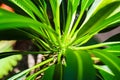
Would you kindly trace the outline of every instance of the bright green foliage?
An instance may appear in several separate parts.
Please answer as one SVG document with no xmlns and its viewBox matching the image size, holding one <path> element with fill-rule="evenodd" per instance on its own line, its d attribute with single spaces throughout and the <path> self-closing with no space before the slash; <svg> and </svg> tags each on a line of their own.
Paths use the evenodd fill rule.
<svg viewBox="0 0 120 80">
<path fill-rule="evenodd" d="M 95 68 L 97 68 L 102 76 L 104 80 L 117 80 L 115 77 L 115 76 L 107 66 L 99 66 L 95 65 Z"/>
<path fill-rule="evenodd" d="M 27 80 L 33 80 L 43 72 L 44 72 L 44 74 L 41 79 L 44 80 L 95 80 L 98 78 L 102 78 L 99 80 L 105 80 L 109 79 L 108 76 L 111 77 L 111 80 L 119 80 L 120 70 L 120 62 L 118 57 L 120 54 L 120 49 L 116 49 L 120 46 L 120 39 L 116 39 L 118 40 L 114 42 L 113 43 L 111 39 L 110 42 L 95 44 L 94 35 L 98 34 L 100 31 L 120 23 L 120 0 L 7 0 L 9 1 L 3 0 L 3 2 L 7 3 L 10 5 L 15 5 L 10 7 L 14 8 L 16 12 L 17 13 L 13 13 L 0 9 L 0 31 L 4 30 L 11 29 L 17 30 L 21 32 L 21 35 L 25 35 L 29 37 L 38 48 L 39 48 L 40 52 L 30 52 L 25 51 L 21 54 L 51 54 L 52 56 L 53 57 L 40 63 L 10 78 L 9 80 L 19 79 L 22 76 L 26 77 Z M 40 66 L 45 65 L 45 64 L 49 66 L 44 67 L 39 71 L 27 77 L 26 76 L 30 71 Z M 19 54 L 21 53 L 19 52 L 15 52 L 13 53 L 9 52 L 5 52 L 0 55 L 4 57 L 6 56 L 4 55 L 8 56 L 17 53 L 15 54 Z M 103 64 L 100 65 L 108 66 L 108 69 L 112 71 L 107 73 L 106 68 L 100 68 L 102 67 L 96 63 L 102 62 L 101 63 Z M 27 39 L 21 36 L 20 36 L 20 39 Z M 117 52 L 116 57 L 114 54 Z M 20 10 L 22 12 L 20 12 L 16 10 Z M 97 60 L 101 60 L 97 62 L 96 62 Z M 89 42 L 93 42 L 94 43 L 89 43 Z M 0 38 L 1 40 L 3 37 Z M 93 44 L 91 45 L 88 44 Z"/>
<path fill-rule="evenodd" d="M 12 71 L 14 66 L 16 66 L 18 61 L 21 60 L 22 56 L 20 55 L 14 55 L 4 58 L 0 57 L 3 59 L 0 59 L 0 80 L 3 76 L 8 75 L 9 71 Z M 14 41 L 9 42 L 5 41 L 1 41 L 0 43 L 1 47 L 0 48 L 0 52 L 11 51 L 13 50 L 12 47 Z M 0 54 L 2 54 L 1 52 Z M 6 47 L 6 45 L 7 45 L 7 46 Z"/>
<path fill-rule="evenodd" d="M 108 52 L 98 50 L 94 50 L 93 52 L 96 56 L 100 58 L 100 60 L 106 64 L 107 66 L 108 64 L 108 66 L 114 74 L 117 80 L 119 79 L 120 71 L 120 59 L 115 56 L 112 54 L 106 53 Z"/>
<path fill-rule="evenodd" d="M 21 55 L 12 55 L 14 56 L 5 57 L 7 58 L 0 59 L 0 77 L 1 79 L 4 75 L 8 75 L 10 70 L 11 72 L 13 70 L 13 66 L 16 66 L 19 59 L 20 61 L 22 57 Z"/>
</svg>

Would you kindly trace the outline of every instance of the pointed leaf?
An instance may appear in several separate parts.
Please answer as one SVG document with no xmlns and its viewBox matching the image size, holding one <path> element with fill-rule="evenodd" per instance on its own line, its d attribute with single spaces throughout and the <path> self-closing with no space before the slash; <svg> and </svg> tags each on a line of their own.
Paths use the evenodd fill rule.
<svg viewBox="0 0 120 80">
<path fill-rule="evenodd" d="M 120 1 L 116 1 L 116 2 L 111 3 L 102 8 L 93 16 L 87 21 L 87 23 L 86 23 L 79 29 L 78 37 L 86 34 L 89 33 L 91 34 L 91 31 L 92 31 L 97 28 L 97 27 L 101 25 L 101 22 L 103 22 L 103 20 L 105 20 L 111 14 L 111 12 L 113 12 L 119 5 L 120 4 Z M 109 8 L 111 8 L 110 10 Z M 106 14 L 104 14 L 105 12 Z M 118 14 L 118 15 L 120 15 Z M 96 19 L 96 18 L 98 18 Z M 103 26 L 101 28 L 103 27 Z M 118 16 L 119 17 L 119 16 Z M 110 23 L 109 24 L 110 24 Z"/>
<path fill-rule="evenodd" d="M 98 50 L 92 50 L 92 52 L 95 56 L 99 57 L 101 61 L 105 63 L 107 66 L 108 64 L 108 66 L 114 74 L 117 80 L 119 80 L 120 70 L 120 59 L 115 56 L 114 55 L 104 51 Z"/>
<path fill-rule="evenodd" d="M 9 0 L 12 2 L 22 9 L 23 10 L 30 16 L 34 19 L 35 19 L 35 17 L 33 13 L 29 7 L 25 5 L 27 4 L 24 3 L 24 0 L 23 1 L 21 0 Z"/>
<path fill-rule="evenodd" d="M 107 66 L 101 66 L 95 65 L 95 68 L 99 70 L 100 73 L 104 79 L 105 80 L 117 80 L 115 77 L 115 76 Z"/>
<path fill-rule="evenodd" d="M 118 17 L 120 17 L 120 13 L 118 13 L 108 18 L 108 15 L 109 17 L 111 13 L 119 6 L 120 2 L 120 1 L 116 1 L 116 2 L 111 3 L 102 8 L 93 16 L 84 24 L 79 28 L 76 41 L 75 42 L 76 44 L 81 43 L 85 43 L 88 41 L 86 39 L 88 39 L 88 37 L 90 38 L 101 30 L 112 24 L 114 24 L 118 22 L 120 22 L 120 18 Z M 89 36 L 85 39 L 87 41 L 85 42 L 81 42 L 81 39 L 84 38 L 84 36 Z M 111 9 L 108 8 L 112 7 L 111 8 Z M 82 38 L 80 38 L 81 36 Z M 105 13 L 107 14 L 104 14 Z"/>
<path fill-rule="evenodd" d="M 37 68 L 43 65 L 52 61 L 53 61 L 53 58 L 50 58 L 46 60 L 30 68 L 23 71 L 16 75 L 15 75 L 8 79 L 9 80 L 15 80 L 26 74 L 27 74 L 32 70 Z"/>
<path fill-rule="evenodd" d="M 59 13 L 60 9 L 60 7 L 59 9 L 61 2 L 60 0 L 54 0 L 56 1 L 50 0 L 49 0 L 50 2 L 53 14 L 53 18 L 55 26 L 55 29 L 58 34 L 59 34 L 59 38 L 61 36 L 60 27 L 60 11 Z"/>
<path fill-rule="evenodd" d="M 57 35 L 55 31 L 51 28 L 50 28 L 46 25 L 42 23 L 37 21 L 30 18 L 28 18 L 24 16 L 13 13 L 10 12 L 2 9 L 0 9 L 0 19 L 1 17 L 0 22 L 1 27 L 0 28 L 1 30 L 5 29 L 18 28 L 28 28 L 29 29 L 30 28 L 34 30 L 42 36 L 45 37 L 46 33 L 42 31 L 44 30 L 42 29 L 49 31 L 47 32 L 51 33 L 52 36 L 55 35 L 53 36 Z"/>
<path fill-rule="evenodd" d="M 50 67 L 45 67 L 47 68 L 42 68 L 44 69 L 40 70 L 37 72 L 27 77 L 26 80 L 32 80 L 36 79 L 37 76 L 41 73 L 48 69 Z"/>
<path fill-rule="evenodd" d="M 72 30 L 71 35 L 73 35 L 73 34 L 81 20 L 82 20 L 82 18 L 84 15 L 84 13 L 90 6 L 94 1 L 95 0 L 83 0 L 81 1 L 81 5 L 80 8 L 81 6 L 80 14 Z M 78 1 L 77 3 L 79 3 Z"/>
</svg>

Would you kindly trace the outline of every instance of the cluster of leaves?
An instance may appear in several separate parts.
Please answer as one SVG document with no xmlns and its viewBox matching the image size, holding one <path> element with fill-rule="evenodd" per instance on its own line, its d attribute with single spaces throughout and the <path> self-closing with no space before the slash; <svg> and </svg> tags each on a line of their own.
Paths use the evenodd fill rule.
<svg viewBox="0 0 120 80">
<path fill-rule="evenodd" d="M 0 9 L 0 31 L 6 35 L 6 34 L 11 36 L 9 37 L 1 37 L 2 40 L 2 38 L 11 39 L 31 39 L 36 46 L 38 46 L 38 47 L 40 51 L 36 52 L 22 52 L 22 54 L 53 54 L 53 56 L 46 60 L 10 78 L 9 80 L 13 80 L 21 78 L 21 76 L 28 74 L 30 71 L 47 63 L 55 61 L 56 62 L 52 63 L 48 66 L 43 68 L 39 71 L 31 75 L 26 78 L 28 80 L 34 80 L 40 73 L 44 72 L 44 74 L 41 79 L 44 80 L 94 80 L 98 78 L 102 80 L 119 80 L 120 70 L 120 59 L 117 57 L 120 56 L 120 49 L 119 51 L 120 44 L 119 40 L 114 42 L 108 42 L 96 44 L 88 45 L 88 44 L 93 37 L 95 35 L 101 31 L 115 26 L 120 24 L 120 0 L 7 0 L 9 1 L 4 0 L 2 1 L 9 5 L 16 11 L 16 13 L 12 13 L 2 9 Z M 2 53 L 1 57 L 4 57 L 10 55 L 16 54 L 20 54 L 20 52 L 9 52 L 5 53 Z M 102 66 L 94 62 L 98 59 L 101 63 L 103 61 Z M 12 34 L 5 33 L 3 32 L 7 31 Z M 16 32 L 16 35 L 11 33 Z"/>
</svg>

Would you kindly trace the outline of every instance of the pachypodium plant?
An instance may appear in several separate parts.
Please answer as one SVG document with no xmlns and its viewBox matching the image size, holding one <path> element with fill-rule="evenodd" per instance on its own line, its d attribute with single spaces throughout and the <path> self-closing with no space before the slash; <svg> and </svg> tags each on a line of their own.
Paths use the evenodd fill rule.
<svg viewBox="0 0 120 80">
<path fill-rule="evenodd" d="M 39 51 L 33 52 L 27 51 L 23 51 L 5 52 L 0 54 L 1 59 L 2 58 L 12 55 L 17 54 L 50 54 L 49 59 L 47 59 L 40 63 L 8 79 L 9 80 L 13 80 L 22 79 L 22 77 L 26 78 L 26 80 L 34 80 L 40 76 L 40 80 L 119 80 L 120 72 L 120 58 L 119 60 L 120 52 L 120 39 L 118 39 L 118 41 L 107 40 L 110 42 L 105 42 L 101 43 L 96 41 L 93 37 L 100 32 L 113 28 L 119 25 L 120 23 L 120 0 L 6 0 L 2 0 L 2 1 L 10 6 L 14 9 L 15 13 L 10 12 L 2 9 L 0 9 L 0 32 L 2 32 L 2 35 L 9 35 L 9 37 L 0 36 L 0 39 L 28 39 L 32 40 L 35 45 L 39 48 Z M 32 75 L 26 75 L 33 69 L 41 67 L 41 69 Z M 4 31 L 8 31 L 8 33 L 6 32 Z M 43 75 L 40 74 L 43 73 Z M 97 64 L 100 63 L 102 64 Z"/>
</svg>

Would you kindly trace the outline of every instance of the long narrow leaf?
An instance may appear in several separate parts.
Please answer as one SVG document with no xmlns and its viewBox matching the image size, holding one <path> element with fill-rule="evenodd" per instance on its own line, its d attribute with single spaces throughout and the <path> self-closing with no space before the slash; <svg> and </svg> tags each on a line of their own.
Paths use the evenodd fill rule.
<svg viewBox="0 0 120 80">
<path fill-rule="evenodd" d="M 35 17 L 33 13 L 29 7 L 27 6 L 26 5 L 23 1 L 25 0 L 9 0 L 18 6 L 23 10 L 30 16 L 34 19 L 35 19 Z"/>
<path fill-rule="evenodd" d="M 75 18 L 76 13 L 78 5 L 80 4 L 80 0 L 68 0 L 67 9 L 67 16 L 66 25 L 64 29 L 64 34 L 63 41 L 64 41 L 69 37 L 71 36 L 69 36 L 72 29 Z"/>
<path fill-rule="evenodd" d="M 120 56 L 120 45 L 112 45 L 107 48 L 103 50 L 107 52 L 108 52 L 116 56 Z"/>
<path fill-rule="evenodd" d="M 54 1 L 50 0 L 50 2 L 52 9 L 54 21 L 56 31 L 59 35 L 59 39 L 61 37 L 60 26 L 60 11 L 59 13 L 60 8 L 59 8 L 61 3 L 60 0 L 56 0 Z"/>
<path fill-rule="evenodd" d="M 116 76 L 111 72 L 107 66 L 102 66 L 94 65 L 95 68 L 99 70 L 100 73 L 104 79 L 105 80 L 118 80 L 114 77 Z"/>
<path fill-rule="evenodd" d="M 86 9 L 87 10 L 93 2 L 95 0 L 82 0 L 81 7 L 80 14 L 72 30 L 71 35 L 72 36 L 78 25 Z"/>
<path fill-rule="evenodd" d="M 53 61 L 53 58 L 49 58 L 51 59 L 47 59 L 47 60 L 40 63 L 30 68 L 25 70 L 18 74 L 8 79 L 9 80 L 13 80 L 17 79 L 23 75 L 28 73 L 32 70 L 41 66 L 49 62 Z"/>
<path fill-rule="evenodd" d="M 76 41 L 74 42 L 81 43 L 79 42 L 80 38 L 82 39 L 85 35 L 89 35 L 87 36 L 91 35 L 91 37 L 94 35 L 101 30 L 105 28 L 109 25 L 110 25 L 112 21 L 117 20 L 119 23 L 119 12 L 116 16 L 115 14 L 113 18 L 112 16 L 110 21 L 109 18 L 107 21 L 107 19 L 110 14 L 119 6 L 120 2 L 120 1 L 115 1 L 117 2 L 114 2 L 110 4 L 109 4 L 101 9 L 93 16 L 89 19 L 87 23 L 86 23 L 81 27 L 79 28 Z M 102 26 L 101 24 L 104 22 L 104 23 Z M 115 22 L 117 21 L 113 22 L 113 23 L 117 23 Z M 93 33 L 92 31 L 94 31 L 94 34 Z M 112 7 L 111 8 L 111 9 L 108 8 Z M 107 13 L 106 10 L 107 10 L 108 10 Z M 103 14 L 105 13 L 106 12 L 106 13 L 107 14 Z M 105 22 L 103 21 L 106 20 Z"/>
<path fill-rule="evenodd" d="M 88 20 L 88 22 L 79 29 L 78 37 L 86 34 L 90 32 L 92 27 L 92 30 L 94 27 L 94 30 L 97 26 L 98 28 L 98 24 L 101 25 L 99 23 L 107 18 L 119 5 L 120 3 L 120 1 L 115 1 L 117 2 L 114 2 L 110 4 L 109 4 L 106 6 L 102 8 L 93 16 Z M 110 8 L 112 9 L 109 9 Z M 104 14 L 105 13 L 107 14 Z"/>
<path fill-rule="evenodd" d="M 107 42 L 105 43 L 95 44 L 90 46 L 86 46 L 76 47 L 70 47 L 71 49 L 76 50 L 86 50 L 91 49 L 98 48 L 106 46 L 109 46 L 115 44 L 113 45 L 117 44 L 115 45 L 120 44 L 120 42 Z"/>
<path fill-rule="evenodd" d="M 113 55 L 107 52 L 99 50 L 93 50 L 92 52 L 95 56 L 99 57 L 101 61 L 105 63 L 107 66 L 108 64 L 108 66 L 114 74 L 117 80 L 119 80 L 120 70 L 120 59 Z"/>
</svg>

